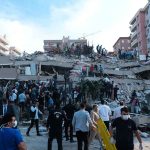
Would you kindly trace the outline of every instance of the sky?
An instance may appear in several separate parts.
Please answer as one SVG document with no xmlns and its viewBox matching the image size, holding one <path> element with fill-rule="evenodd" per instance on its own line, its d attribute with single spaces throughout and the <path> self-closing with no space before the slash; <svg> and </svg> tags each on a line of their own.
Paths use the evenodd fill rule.
<svg viewBox="0 0 150 150">
<path fill-rule="evenodd" d="M 6 35 L 7 38 L 11 46 L 15 46 L 23 52 L 31 53 L 35 51 L 43 51 L 43 40 L 62 39 L 63 36 L 68 36 L 72 39 L 77 39 L 85 36 L 91 45 L 93 44 L 96 47 L 97 44 L 101 45 L 109 51 L 113 51 L 113 46 L 119 37 L 129 36 L 130 34 L 129 23 L 132 18 L 140 8 L 142 8 L 147 4 L 148 0 L 0 0 L 0 35 Z"/>
</svg>

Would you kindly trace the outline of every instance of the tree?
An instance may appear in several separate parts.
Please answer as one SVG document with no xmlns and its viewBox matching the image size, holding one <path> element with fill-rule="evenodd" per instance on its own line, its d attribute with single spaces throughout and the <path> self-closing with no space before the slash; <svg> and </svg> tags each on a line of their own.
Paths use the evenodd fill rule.
<svg viewBox="0 0 150 150">
<path fill-rule="evenodd" d="M 102 93 L 104 90 L 104 84 L 103 80 L 95 81 L 85 80 L 81 80 L 81 82 L 79 84 L 82 94 L 87 98 L 88 96 L 89 98 L 91 94 L 92 98 L 93 99 L 100 98 L 103 93 Z"/>
</svg>

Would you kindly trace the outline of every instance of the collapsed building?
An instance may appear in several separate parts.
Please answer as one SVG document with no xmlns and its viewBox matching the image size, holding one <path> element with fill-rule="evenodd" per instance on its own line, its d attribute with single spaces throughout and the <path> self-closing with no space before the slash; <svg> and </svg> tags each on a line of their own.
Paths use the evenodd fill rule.
<svg viewBox="0 0 150 150">
<path fill-rule="evenodd" d="M 48 56 L 44 53 L 35 53 L 30 55 L 23 57 L 15 59 L 10 59 L 10 57 L 8 56 L 0 56 L 0 79 L 11 80 L 18 80 L 22 81 L 31 80 L 38 80 L 45 81 L 51 79 L 53 79 L 54 75 L 57 74 L 57 80 L 61 82 L 65 81 L 64 80 L 64 74 L 67 72 L 71 73 L 70 74 L 70 79 L 74 82 L 79 82 L 81 79 L 82 67 L 85 66 L 90 67 L 91 64 L 102 65 L 104 69 L 103 73 L 106 75 L 117 84 L 118 84 L 119 89 L 120 89 L 118 94 L 122 97 L 124 96 L 126 100 L 129 100 L 131 92 L 135 89 L 140 94 L 143 100 L 148 99 L 148 94 L 150 93 L 150 67 L 148 63 L 144 63 L 136 61 L 131 61 L 115 60 L 115 61 L 110 57 L 99 60 L 92 62 L 90 58 L 82 56 L 81 59 L 77 59 L 73 57 L 71 57 L 71 58 L 59 55 L 52 56 Z M 90 77 L 87 72 L 85 78 L 89 79 L 90 80 L 99 80 L 99 72 L 95 70 L 95 77 Z M 149 100 L 146 101 L 150 104 Z M 146 98 L 145 96 L 146 93 Z"/>
<path fill-rule="evenodd" d="M 0 56 L 0 80 L 5 80 L 9 81 L 11 80 L 26 81 L 30 80 L 37 81 L 45 81 L 53 79 L 56 74 L 58 83 L 64 85 L 65 81 L 64 75 L 69 72 L 69 82 L 71 81 L 74 86 L 82 79 L 91 81 L 96 80 L 98 81 L 101 77 L 98 75 L 100 74 L 98 70 L 94 70 L 94 76 L 89 76 L 89 69 L 87 69 L 84 78 L 83 78 L 82 73 L 82 67 L 90 68 L 91 65 L 97 65 L 97 66 L 101 65 L 103 68 L 103 75 L 107 76 L 110 80 L 117 84 L 119 88 L 118 94 L 119 100 L 124 99 L 128 103 L 129 103 L 132 91 L 135 90 L 137 91 L 137 95 L 140 101 L 141 107 L 147 107 L 150 111 L 150 70 L 149 61 L 145 62 L 141 62 L 133 60 L 128 61 L 126 60 L 119 60 L 114 57 L 106 57 L 98 58 L 93 61 L 90 57 L 81 56 L 80 59 L 72 56 L 71 57 L 59 55 L 49 56 L 42 52 L 35 52 L 37 53 L 16 58 L 12 58 L 8 56 Z M 138 119 L 142 117 L 136 115 L 134 118 L 137 123 L 141 124 L 149 122 L 149 116 L 142 116 L 143 120 Z M 116 107 L 116 104 L 111 103 L 111 108 Z"/>
</svg>

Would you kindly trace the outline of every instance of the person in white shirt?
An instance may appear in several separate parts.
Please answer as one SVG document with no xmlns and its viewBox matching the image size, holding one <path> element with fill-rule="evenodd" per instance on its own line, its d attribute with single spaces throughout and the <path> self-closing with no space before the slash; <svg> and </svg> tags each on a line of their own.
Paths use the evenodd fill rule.
<svg viewBox="0 0 150 150">
<path fill-rule="evenodd" d="M 43 115 L 41 114 L 44 114 L 38 109 L 39 103 L 40 102 L 36 101 L 35 106 L 31 106 L 31 123 L 26 133 L 27 136 L 30 136 L 29 133 L 34 124 L 36 125 L 37 136 L 41 136 L 41 134 L 39 132 L 39 114 Z"/>
<path fill-rule="evenodd" d="M 111 114 L 111 110 L 109 106 L 104 104 L 104 100 L 101 100 L 101 105 L 99 107 L 99 115 L 100 117 L 104 122 L 108 130 L 109 130 L 109 122 Z"/>
<path fill-rule="evenodd" d="M 114 119 L 119 118 L 117 117 L 121 117 L 121 108 L 125 107 L 124 106 L 124 102 L 122 101 L 120 101 L 120 106 L 119 106 L 114 109 L 113 118 Z"/>
<path fill-rule="evenodd" d="M 17 98 L 17 96 L 14 89 L 9 97 L 9 99 L 11 102 L 15 102 Z"/>
</svg>

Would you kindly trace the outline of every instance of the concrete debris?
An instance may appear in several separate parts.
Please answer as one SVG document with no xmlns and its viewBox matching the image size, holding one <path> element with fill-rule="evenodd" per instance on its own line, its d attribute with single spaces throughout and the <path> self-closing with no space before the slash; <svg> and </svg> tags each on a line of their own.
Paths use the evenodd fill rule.
<svg viewBox="0 0 150 150">
<path fill-rule="evenodd" d="M 131 93 L 136 90 L 138 98 L 142 106 L 145 106 L 145 104 L 149 104 L 147 106 L 150 110 L 150 70 L 149 61 L 145 62 L 138 61 L 137 59 L 133 60 L 127 60 L 119 59 L 115 56 L 107 54 L 106 56 L 100 56 L 94 52 L 91 54 L 85 56 L 83 55 L 78 56 L 71 54 L 70 55 L 58 54 L 49 55 L 45 52 L 36 51 L 32 54 L 23 53 L 22 57 L 19 57 L 12 59 L 8 57 L 0 56 L 0 66 L 1 70 L 0 79 L 4 79 L 15 80 L 13 79 L 20 80 L 43 80 L 41 81 L 53 80 L 54 75 L 57 75 L 57 81 L 64 83 L 64 75 L 67 71 L 69 74 L 69 78 L 73 83 L 74 87 L 79 81 L 80 83 L 81 79 L 87 79 L 92 81 L 101 79 L 102 77 L 100 73 L 99 67 L 101 64 L 103 76 L 107 76 L 110 82 L 113 81 L 117 84 L 119 89 L 118 94 L 118 100 L 124 100 L 127 104 L 130 103 L 131 97 Z M 9 76 L 4 76 L 2 72 L 7 72 L 8 75 L 11 75 L 11 79 Z M 93 75 L 91 75 L 91 67 L 93 64 Z M 112 103 L 112 108 L 116 107 Z"/>
</svg>

